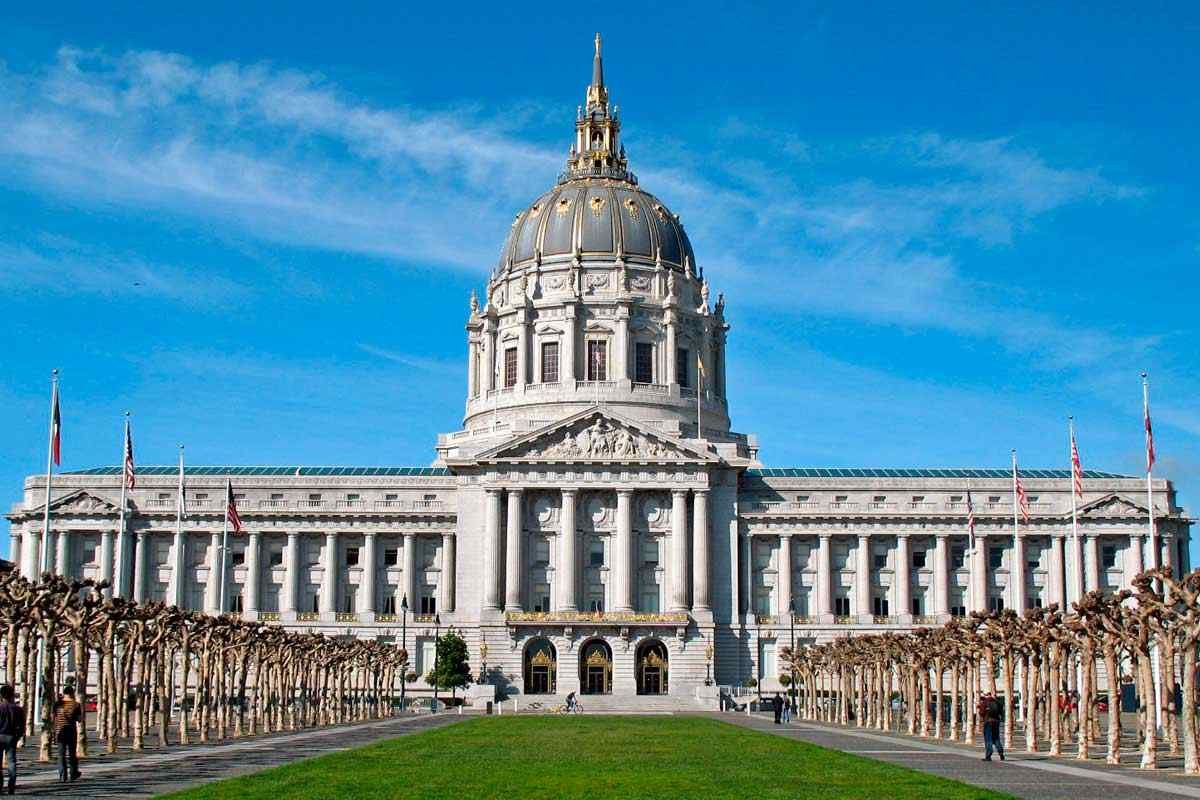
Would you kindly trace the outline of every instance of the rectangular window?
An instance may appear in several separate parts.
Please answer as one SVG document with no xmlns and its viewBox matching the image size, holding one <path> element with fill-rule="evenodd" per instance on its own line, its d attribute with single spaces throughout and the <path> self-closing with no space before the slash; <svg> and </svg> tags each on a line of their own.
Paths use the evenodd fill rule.
<svg viewBox="0 0 1200 800">
<path fill-rule="evenodd" d="M 206 501 L 209 496 L 207 493 L 195 493 L 192 498 L 196 501 Z"/>
<path fill-rule="evenodd" d="M 657 541 L 649 541 L 643 543 L 642 551 L 643 559 L 643 563 L 647 565 L 657 565 L 659 562 L 659 547 Z"/>
<path fill-rule="evenodd" d="M 875 569 L 885 569 L 888 565 L 888 557 L 886 553 L 880 553 L 878 552 L 873 554 L 873 565 Z"/>
<path fill-rule="evenodd" d="M 271 567 L 281 566 L 283 563 L 283 550 L 277 550 L 271 552 L 269 556 L 269 562 Z"/>
<path fill-rule="evenodd" d="M 920 616 L 924 614 L 924 596 L 919 594 L 914 594 L 911 599 L 911 613 L 916 616 Z"/>
<path fill-rule="evenodd" d="M 534 562 L 538 564 L 547 565 L 550 561 L 550 540 L 542 538 L 535 541 L 534 546 Z"/>
<path fill-rule="evenodd" d="M 432 594 L 423 594 L 420 599 L 421 614 L 430 615 L 437 613 L 436 602 L 436 596 Z"/>
<path fill-rule="evenodd" d="M 241 593 L 237 593 L 232 596 L 230 610 L 233 613 L 240 614 L 243 610 L 243 597 Z"/>
<path fill-rule="evenodd" d="M 999 595 L 989 597 L 989 609 L 993 612 L 1001 612 L 1004 608 L 1004 602 L 1003 597 Z"/>
<path fill-rule="evenodd" d="M 850 601 L 849 597 L 834 597 L 834 612 L 836 616 L 845 617 L 850 616 Z"/>
<path fill-rule="evenodd" d="M 951 607 L 950 611 L 952 616 L 957 618 L 961 618 L 966 617 L 966 610 L 965 606 L 959 604 Z"/>
<path fill-rule="evenodd" d="M 231 553 L 231 562 L 233 566 L 240 566 L 245 564 L 245 551 L 235 551 Z"/>
<path fill-rule="evenodd" d="M 1000 569 L 1003 565 L 1003 558 L 1004 552 L 1003 548 L 989 548 L 989 569 Z"/>
<path fill-rule="evenodd" d="M 776 641 L 760 641 L 759 678 L 760 682 L 765 679 L 773 679 L 777 677 L 776 660 Z"/>
<path fill-rule="evenodd" d="M 398 564 L 399 552 L 399 548 L 386 548 L 384 552 L 384 565 L 387 567 L 393 567 Z"/>
<path fill-rule="evenodd" d="M 878 495 L 873 496 L 873 502 L 877 503 L 881 503 L 886 501 L 886 496 Z"/>
<path fill-rule="evenodd" d="M 888 616 L 889 612 L 889 605 L 887 597 L 878 596 L 872 597 L 873 614 L 876 616 Z"/>
<path fill-rule="evenodd" d="M 592 381 L 607 381 L 607 342 L 600 340 L 588 340 L 587 345 L 587 380 Z"/>
<path fill-rule="evenodd" d="M 433 670 L 434 666 L 436 650 L 436 643 L 432 639 L 420 641 L 420 658 L 418 667 L 418 671 L 422 676 Z"/>
<path fill-rule="evenodd" d="M 359 563 L 359 547 L 347 547 L 345 554 L 345 561 L 347 566 L 357 566 Z"/>
<path fill-rule="evenodd" d="M 914 495 L 912 498 L 912 502 L 916 503 L 920 503 L 925 501 L 925 497 L 922 495 Z"/>
<path fill-rule="evenodd" d="M 771 592 L 769 588 L 765 587 L 756 587 L 754 597 L 755 613 L 759 615 L 769 615 L 771 612 Z"/>
<path fill-rule="evenodd" d="M 382 614 L 396 614 L 396 599 L 394 595 L 389 595 L 384 598 Z"/>
<path fill-rule="evenodd" d="M 589 566 L 596 567 L 600 567 L 604 566 L 604 545 L 603 541 L 595 540 L 589 544 Z"/>
<path fill-rule="evenodd" d="M 515 386 L 517 382 L 517 348 L 511 347 L 504 350 L 504 387 L 507 388 Z"/>
<path fill-rule="evenodd" d="M 654 347 L 652 343 L 639 342 L 635 343 L 635 370 L 634 381 L 641 383 L 653 383 L 654 373 Z"/>
<path fill-rule="evenodd" d="M 925 550 L 915 550 L 912 554 L 912 566 L 917 569 L 926 568 L 926 560 L 927 554 Z"/>
<path fill-rule="evenodd" d="M 835 499 L 834 502 L 839 503 L 843 503 L 848 501 L 848 495 L 835 495 Z"/>
<path fill-rule="evenodd" d="M 690 350 L 683 348 L 678 348 L 676 352 L 676 375 L 678 384 L 682 387 L 689 387 L 691 383 L 689 378 L 690 374 Z"/>
<path fill-rule="evenodd" d="M 1104 569 L 1113 569 L 1116 565 L 1117 548 L 1112 545 L 1106 545 L 1102 547 L 1102 564 Z"/>
<path fill-rule="evenodd" d="M 559 343 L 556 341 L 552 342 L 544 342 L 541 347 L 541 382 L 546 383 L 555 383 L 559 381 Z"/>
<path fill-rule="evenodd" d="M 659 596 L 657 587 L 645 589 L 642 594 L 641 610 L 646 613 L 658 613 L 659 609 Z"/>
<path fill-rule="evenodd" d="M 322 499 L 322 495 L 318 493 L 311 493 L 307 496 L 309 501 L 319 501 Z"/>
<path fill-rule="evenodd" d="M 1001 496 L 989 496 L 987 502 L 991 504 L 997 504 L 1001 502 Z"/>
<path fill-rule="evenodd" d="M 281 493 L 271 493 L 270 498 L 273 502 L 274 501 L 284 500 L 284 495 Z"/>
<path fill-rule="evenodd" d="M 320 610 L 319 605 L 319 596 L 315 593 L 311 595 L 310 611 L 317 614 Z"/>
<path fill-rule="evenodd" d="M 352 587 L 348 587 L 345 593 L 341 599 L 341 607 L 340 611 L 343 613 L 355 613 L 355 594 Z"/>
<path fill-rule="evenodd" d="M 394 501 L 398 500 L 398 494 L 394 493 L 386 493 L 384 497 L 385 501 Z"/>
<path fill-rule="evenodd" d="M 535 584 L 533 588 L 533 594 L 534 612 L 547 613 L 551 611 L 550 604 L 550 588 L 549 584 Z"/>
<path fill-rule="evenodd" d="M 348 493 L 346 496 L 346 500 L 352 502 L 357 501 L 361 499 L 361 495 L 357 493 Z"/>
<path fill-rule="evenodd" d="M 594 613 L 602 613 L 604 610 L 604 588 L 603 584 L 589 584 L 587 594 L 587 606 L 590 611 Z"/>
<path fill-rule="evenodd" d="M 950 496 L 950 503 L 959 503 L 963 502 L 963 496 L 959 495 L 954 495 Z"/>
<path fill-rule="evenodd" d="M 965 549 L 962 547 L 955 547 L 951 549 L 951 568 L 956 570 L 964 567 L 965 563 Z"/>
</svg>

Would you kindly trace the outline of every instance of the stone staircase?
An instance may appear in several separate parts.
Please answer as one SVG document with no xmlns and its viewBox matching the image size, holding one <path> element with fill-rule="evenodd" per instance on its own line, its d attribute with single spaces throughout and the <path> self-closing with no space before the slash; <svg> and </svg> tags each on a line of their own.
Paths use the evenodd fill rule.
<svg viewBox="0 0 1200 800">
<path fill-rule="evenodd" d="M 666 695 L 580 695 L 578 700 L 584 714 L 668 714 L 694 712 L 704 710 L 695 698 Z M 505 702 L 505 712 L 510 711 L 514 699 L 518 713 L 542 713 L 566 704 L 566 694 L 556 695 L 519 695 Z"/>
</svg>

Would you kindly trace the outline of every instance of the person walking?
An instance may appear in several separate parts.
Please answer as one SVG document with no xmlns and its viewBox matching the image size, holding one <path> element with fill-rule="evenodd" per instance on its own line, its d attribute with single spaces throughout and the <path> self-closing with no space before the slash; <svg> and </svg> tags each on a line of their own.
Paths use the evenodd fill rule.
<svg viewBox="0 0 1200 800">
<path fill-rule="evenodd" d="M 1000 730 L 1000 724 L 1003 713 L 1003 707 L 995 696 L 987 693 L 981 702 L 985 755 L 983 760 L 991 762 L 993 749 L 997 752 L 1001 761 L 1006 760 Z"/>
<path fill-rule="evenodd" d="M 774 724 L 778 725 L 781 724 L 783 702 L 779 693 L 776 693 L 773 699 L 773 710 Z"/>
<path fill-rule="evenodd" d="M 790 700 L 785 696 L 783 699 L 782 719 L 782 723 L 786 725 L 790 724 L 792 713 L 792 706 Z"/>
<path fill-rule="evenodd" d="M 16 746 L 25 737 L 26 717 L 24 708 L 16 703 L 14 686 L 6 684 L 0 686 L 0 751 L 3 755 L 7 769 L 7 794 L 14 795 L 17 774 L 16 763 Z"/>
<path fill-rule="evenodd" d="M 82 717 L 82 708 L 75 698 L 74 687 L 66 686 L 53 707 L 53 738 L 59 749 L 59 782 L 73 782 L 80 777 L 77 756 L 77 746 L 78 726 Z"/>
</svg>

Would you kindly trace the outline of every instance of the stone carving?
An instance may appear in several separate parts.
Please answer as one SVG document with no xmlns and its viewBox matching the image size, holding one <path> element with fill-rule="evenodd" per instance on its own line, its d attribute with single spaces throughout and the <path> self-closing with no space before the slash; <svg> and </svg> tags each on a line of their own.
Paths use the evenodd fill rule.
<svg viewBox="0 0 1200 800">
<path fill-rule="evenodd" d="M 476 291 L 472 289 L 470 297 L 470 308 L 471 316 L 473 317 L 478 315 L 479 307 L 479 303 Z"/>
<path fill-rule="evenodd" d="M 540 456 L 555 458 L 652 458 L 677 457 L 681 455 L 666 445 L 647 436 L 616 425 L 602 418 L 576 432 L 566 431 L 560 434 L 548 444 L 531 443 L 521 455 Z"/>
<path fill-rule="evenodd" d="M 578 261 L 573 261 L 568 276 L 568 283 L 569 289 L 574 296 L 578 298 L 581 294 L 580 275 L 580 270 Z"/>
<path fill-rule="evenodd" d="M 557 290 L 562 289 L 565 284 L 565 278 L 560 275 L 547 277 L 545 280 L 546 287 L 551 290 Z"/>
<path fill-rule="evenodd" d="M 55 511 L 62 513 L 76 513 L 80 514 L 99 513 L 115 513 L 120 509 L 117 505 L 85 492 L 81 492 L 78 494 L 62 498 L 51 503 L 52 507 Z"/>
<path fill-rule="evenodd" d="M 710 290 L 709 282 L 705 278 L 701 284 L 700 295 L 701 293 L 701 309 L 707 311 L 709 306 Z"/>
<path fill-rule="evenodd" d="M 586 276 L 586 287 L 590 293 L 599 289 L 606 288 L 610 285 L 610 276 L 607 274 L 590 274 Z"/>
<path fill-rule="evenodd" d="M 651 286 L 652 278 L 648 276 L 640 276 L 633 276 L 630 281 L 630 285 L 633 290 L 640 291 L 649 291 Z"/>
<path fill-rule="evenodd" d="M 1084 509 L 1082 513 L 1086 516 L 1132 518 L 1144 518 L 1146 514 L 1145 510 L 1125 499 L 1115 495 L 1097 502 L 1088 508 Z"/>
<path fill-rule="evenodd" d="M 722 317 L 724 313 L 725 303 L 724 293 L 718 293 L 715 309 L 715 316 Z"/>
<path fill-rule="evenodd" d="M 674 271 L 669 270 L 667 276 L 667 293 L 668 297 L 672 298 L 676 296 L 676 280 Z"/>
</svg>

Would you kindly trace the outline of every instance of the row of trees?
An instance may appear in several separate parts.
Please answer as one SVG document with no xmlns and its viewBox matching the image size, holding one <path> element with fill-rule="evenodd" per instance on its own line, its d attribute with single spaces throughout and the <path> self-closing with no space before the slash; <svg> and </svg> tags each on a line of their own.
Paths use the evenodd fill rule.
<svg viewBox="0 0 1200 800">
<path fill-rule="evenodd" d="M 1137 731 L 1141 745 L 1141 768 L 1156 769 L 1159 744 L 1156 701 L 1168 750 L 1177 755 L 1182 747 L 1186 774 L 1200 775 L 1197 744 L 1196 687 L 1197 648 L 1200 638 L 1200 569 L 1176 580 L 1167 567 L 1143 573 L 1134 580 L 1132 589 L 1109 595 L 1093 590 L 1064 614 L 1056 605 L 1019 614 L 1008 610 L 956 619 L 939 628 L 922 628 L 909 633 L 853 636 L 823 644 L 783 650 L 784 668 L 795 672 L 799 714 L 809 719 L 883 729 L 899 728 L 912 735 L 974 742 L 980 725 L 975 710 L 984 692 L 1003 698 L 1004 711 L 1004 745 L 1011 748 L 1018 723 L 1028 752 L 1035 752 L 1044 741 L 1051 756 L 1062 756 L 1069 741 L 1076 744 L 1075 757 L 1087 760 L 1094 745 L 1104 744 L 1107 764 L 1119 764 L 1121 737 L 1120 686 L 1132 683 L 1138 699 Z M 1100 693 L 1101 676 L 1108 691 Z"/>
<path fill-rule="evenodd" d="M 95 696 L 94 731 L 112 753 L 123 739 L 135 750 L 143 750 L 149 737 L 159 744 L 201 742 L 258 733 L 331 725 L 393 715 L 407 683 L 417 677 L 408 671 L 408 653 L 403 647 L 366 640 L 332 638 L 244 621 L 232 615 L 212 616 L 151 602 L 138 604 L 121 598 L 104 598 L 105 582 L 72 580 L 47 573 L 36 583 L 26 580 L 10 564 L 0 565 L 0 624 L 3 630 L 5 680 L 15 686 L 29 708 L 29 739 L 39 732 L 39 759 L 49 760 L 51 707 L 65 684 L 79 687 L 80 698 Z M 87 755 L 89 719 L 79 727 L 79 753 Z M 41 686 L 40 721 L 32 713 L 36 687 Z"/>
</svg>

